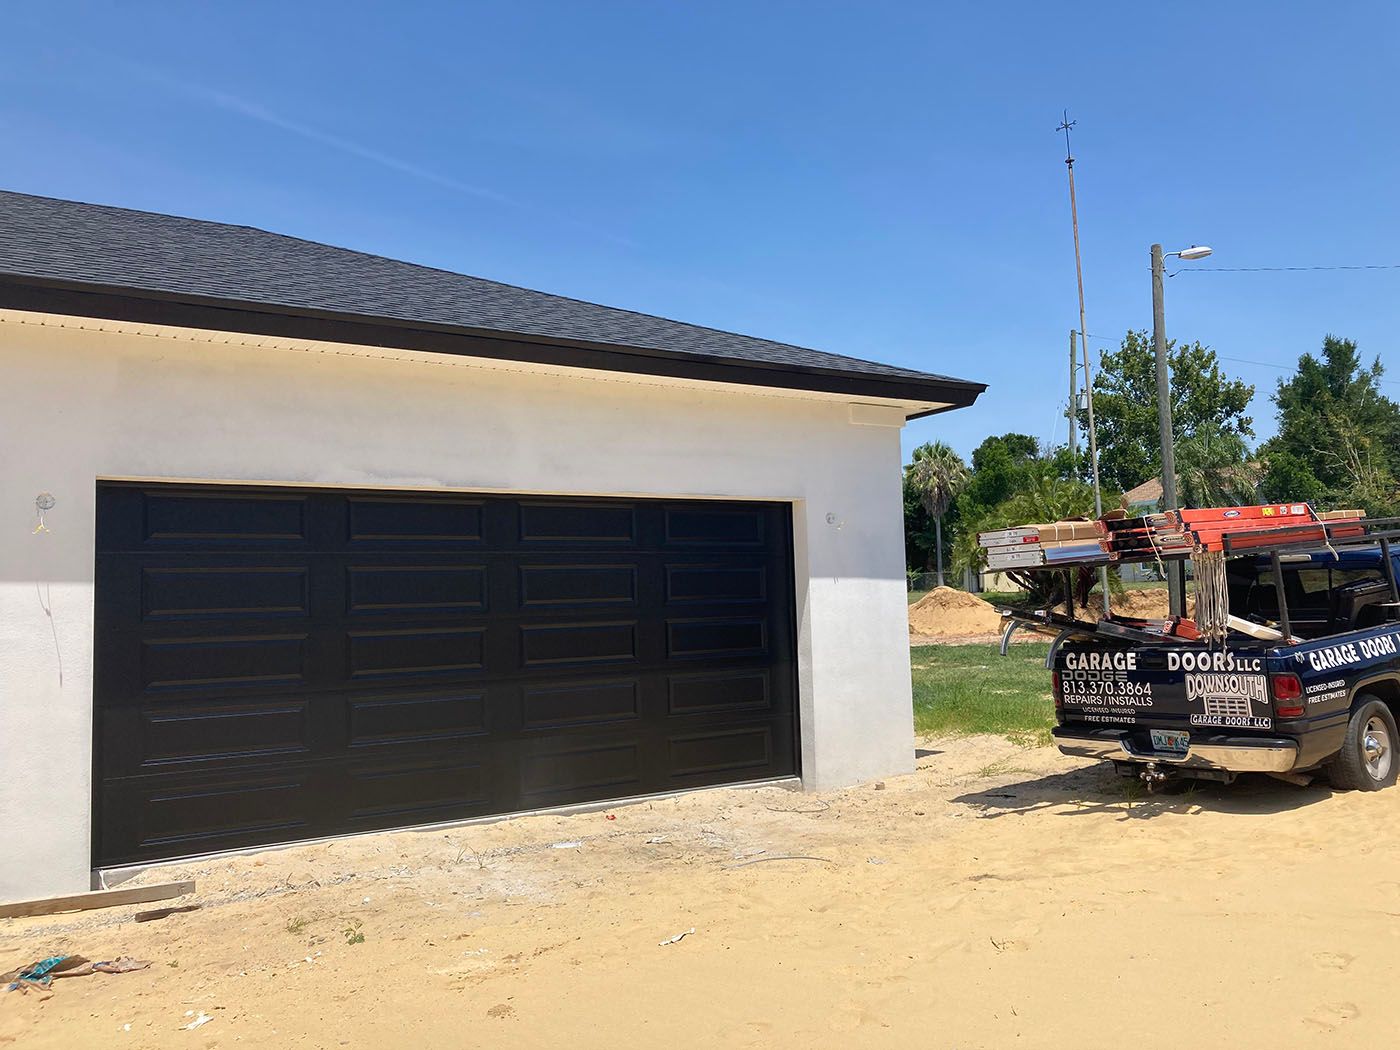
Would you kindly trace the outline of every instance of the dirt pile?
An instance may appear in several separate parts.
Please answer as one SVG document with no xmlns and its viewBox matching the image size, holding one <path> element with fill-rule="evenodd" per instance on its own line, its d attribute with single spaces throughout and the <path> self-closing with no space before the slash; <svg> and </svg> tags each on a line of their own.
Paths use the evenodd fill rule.
<svg viewBox="0 0 1400 1050">
<path fill-rule="evenodd" d="M 1111 609 L 1115 615 L 1146 619 L 1165 619 L 1170 615 L 1168 591 L 1165 587 L 1155 588 L 1132 589 L 1111 597 Z M 1188 617 L 1194 610 L 1194 599 L 1188 599 L 1187 608 Z"/>
<path fill-rule="evenodd" d="M 949 587 L 936 588 L 909 607 L 909 627 L 912 634 L 939 637 L 951 637 L 993 634 L 1001 630 L 1002 617 L 992 606 L 977 596 Z"/>
</svg>

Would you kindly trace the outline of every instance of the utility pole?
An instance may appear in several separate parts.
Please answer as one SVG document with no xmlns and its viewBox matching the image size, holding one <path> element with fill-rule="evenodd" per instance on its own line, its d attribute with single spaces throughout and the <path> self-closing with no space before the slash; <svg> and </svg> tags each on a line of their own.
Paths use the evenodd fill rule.
<svg viewBox="0 0 1400 1050">
<path fill-rule="evenodd" d="M 1167 343 L 1165 333 L 1164 310 L 1163 250 L 1161 244 L 1152 244 L 1151 251 L 1153 338 L 1161 452 L 1161 474 L 1164 510 L 1174 511 L 1179 509 L 1174 453 L 1173 428 Z M 1174 616 L 1185 616 L 1185 581 L 1184 562 L 1174 562 L 1167 567 L 1170 613 Z"/>
<path fill-rule="evenodd" d="M 1069 395 L 1067 416 L 1068 422 L 1068 447 L 1072 463 L 1076 460 L 1077 446 L 1077 410 L 1076 401 L 1077 391 L 1076 336 L 1075 330 L 1071 329 L 1069 335 Z"/>
<path fill-rule="evenodd" d="M 1084 373 L 1084 386 L 1087 397 L 1088 439 L 1096 517 L 1102 517 L 1102 508 L 1090 366 L 1087 345 L 1084 292 L 1074 175 L 1074 160 L 1070 147 L 1070 129 L 1077 123 L 1069 121 L 1066 109 L 1061 125 L 1055 129 L 1064 131 L 1066 140 L 1066 156 L 1074 242 L 1080 322 L 1079 331 Z M 1110 611 L 1107 568 L 1101 566 L 1099 571 L 1104 613 L 1108 615 Z"/>
</svg>

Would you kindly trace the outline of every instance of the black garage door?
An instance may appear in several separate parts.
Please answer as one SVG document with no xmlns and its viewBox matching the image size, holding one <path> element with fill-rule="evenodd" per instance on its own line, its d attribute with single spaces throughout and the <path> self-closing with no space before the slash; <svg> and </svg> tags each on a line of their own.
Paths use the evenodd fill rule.
<svg viewBox="0 0 1400 1050">
<path fill-rule="evenodd" d="M 106 865 L 787 774 L 796 772 L 790 511 L 782 504 L 593 500 L 358 491 L 103 483 L 97 493 L 95 698 L 97 715 L 95 864 Z"/>
</svg>

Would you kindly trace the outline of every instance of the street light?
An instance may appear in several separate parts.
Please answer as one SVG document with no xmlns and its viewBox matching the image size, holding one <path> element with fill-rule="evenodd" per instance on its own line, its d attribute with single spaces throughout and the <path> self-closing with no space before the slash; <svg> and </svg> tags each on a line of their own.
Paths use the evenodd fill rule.
<svg viewBox="0 0 1400 1050">
<path fill-rule="evenodd" d="M 1164 509 L 1170 511 L 1179 509 L 1175 467 L 1167 353 L 1164 318 L 1163 265 L 1164 253 L 1160 244 L 1152 244 L 1151 249 L 1153 311 L 1153 335 L 1159 419 Z M 1170 613 L 1174 616 L 1185 616 L 1185 594 L 1184 563 L 1178 562 L 1168 572 Z M 1187 261 L 1202 259 L 1213 254 L 1210 246 L 1192 246 L 1186 249 L 1166 254 Z"/>
</svg>

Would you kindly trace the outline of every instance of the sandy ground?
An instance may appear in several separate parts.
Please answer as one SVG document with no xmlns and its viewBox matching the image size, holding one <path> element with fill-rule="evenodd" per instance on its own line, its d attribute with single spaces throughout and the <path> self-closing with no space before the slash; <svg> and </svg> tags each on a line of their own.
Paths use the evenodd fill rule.
<svg viewBox="0 0 1400 1050">
<path fill-rule="evenodd" d="M 999 643 L 1004 622 L 993 607 L 982 598 L 950 588 L 938 588 L 909 607 L 909 640 L 911 645 L 953 645 Z M 1170 615 L 1166 588 L 1140 588 L 1127 590 L 1111 599 L 1113 611 L 1118 615 L 1160 620 Z M 1013 642 L 1048 641 L 1049 636 L 1022 631 L 1013 636 Z M 1194 607 L 1194 601 L 1188 601 L 1188 615 Z"/>
<path fill-rule="evenodd" d="M 0 969 L 65 950 L 100 959 L 127 953 L 154 961 L 148 971 L 56 981 L 53 996 L 0 995 L 0 1042 L 31 1047 L 376 1047 L 383 1046 L 642 1047 L 1249 1047 L 1390 1046 L 1400 1025 L 1400 791 L 1346 795 L 1259 779 L 1172 796 L 1133 797 L 1112 773 L 1046 749 L 1022 750 L 996 737 L 925 742 L 914 774 L 828 794 L 803 794 L 779 788 L 717 791 L 569 817 L 533 817 L 450 831 L 388 834 L 143 873 L 142 882 L 194 876 L 201 910 L 136 925 L 133 907 L 36 919 L 0 920 Z M 180 1030 L 202 1011 L 214 1019 L 193 1032 Z"/>
</svg>

